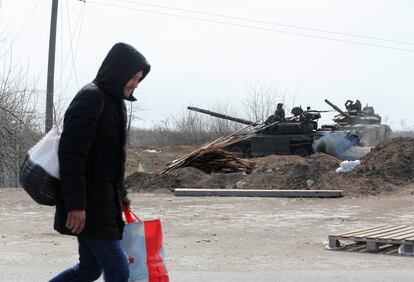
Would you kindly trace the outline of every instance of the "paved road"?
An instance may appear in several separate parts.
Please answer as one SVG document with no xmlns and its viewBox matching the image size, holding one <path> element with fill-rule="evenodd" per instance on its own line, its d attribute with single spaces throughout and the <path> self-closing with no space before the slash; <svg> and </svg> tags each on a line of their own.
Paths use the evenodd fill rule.
<svg viewBox="0 0 414 282">
<path fill-rule="evenodd" d="M 189 281 L 350 281 L 414 281 L 414 258 L 391 255 L 329 251 L 325 250 L 323 246 L 330 234 L 381 224 L 414 224 L 413 195 L 400 195 L 376 197 L 329 199 L 238 198 L 221 198 L 211 197 L 189 198 L 166 195 L 132 194 L 133 206 L 143 218 L 161 218 L 164 230 L 164 246 L 172 281 L 184 282 Z M 74 238 L 57 234 L 52 230 L 53 208 L 39 206 L 30 200 L 22 190 L 0 189 L 0 281 L 45 281 L 59 271 L 74 264 L 77 260 L 76 245 Z"/>
</svg>

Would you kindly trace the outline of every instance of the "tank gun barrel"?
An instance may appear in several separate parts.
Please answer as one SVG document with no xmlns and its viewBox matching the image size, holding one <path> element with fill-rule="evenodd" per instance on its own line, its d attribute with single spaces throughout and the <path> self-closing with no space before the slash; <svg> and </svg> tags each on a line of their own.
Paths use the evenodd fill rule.
<svg viewBox="0 0 414 282">
<path fill-rule="evenodd" d="M 324 113 L 333 112 L 333 110 L 316 110 L 310 109 L 312 110 L 308 110 L 305 112 L 311 112 Z"/>
<path fill-rule="evenodd" d="M 338 107 L 332 103 L 327 99 L 323 100 L 334 109 L 338 112 L 344 116 L 348 117 L 349 119 L 350 115 L 347 113 L 346 113 L 343 111 Z"/>
<path fill-rule="evenodd" d="M 187 109 L 189 110 L 198 112 L 223 119 L 230 120 L 235 122 L 244 124 L 249 125 L 254 125 L 252 126 L 258 125 L 257 123 L 247 120 L 233 117 L 215 112 L 199 108 L 195 107 L 188 106 Z"/>
</svg>

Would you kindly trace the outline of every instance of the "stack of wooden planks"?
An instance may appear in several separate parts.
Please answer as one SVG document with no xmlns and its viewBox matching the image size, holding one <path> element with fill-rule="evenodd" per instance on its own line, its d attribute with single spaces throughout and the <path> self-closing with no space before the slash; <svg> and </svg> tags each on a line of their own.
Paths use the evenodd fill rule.
<svg viewBox="0 0 414 282">
<path fill-rule="evenodd" d="M 237 172 L 249 172 L 254 168 L 255 162 L 244 159 L 238 158 L 238 154 L 226 152 L 220 149 L 213 149 L 208 151 L 207 151 L 198 157 L 194 159 L 189 161 L 186 166 L 194 167 L 203 171 L 207 173 L 218 172 L 226 173 Z"/>
<path fill-rule="evenodd" d="M 194 167 L 209 173 L 214 172 L 230 172 L 251 171 L 255 163 L 245 159 L 241 159 L 236 156 L 238 154 L 226 152 L 223 149 L 231 145 L 252 137 L 254 136 L 267 127 L 272 125 L 262 126 L 264 125 L 255 126 L 253 124 L 243 128 L 236 132 L 228 136 L 224 136 L 217 139 L 178 159 L 171 162 L 163 169 L 153 174 L 158 175 L 167 173 L 178 168 L 189 166 Z M 248 130 L 249 128 L 251 132 L 245 133 L 241 133 Z"/>
</svg>

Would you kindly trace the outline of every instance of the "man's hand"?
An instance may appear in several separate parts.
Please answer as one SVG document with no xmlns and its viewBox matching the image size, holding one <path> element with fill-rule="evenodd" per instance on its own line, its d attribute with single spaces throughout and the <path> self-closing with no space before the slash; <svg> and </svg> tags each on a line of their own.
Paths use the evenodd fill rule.
<svg viewBox="0 0 414 282">
<path fill-rule="evenodd" d="M 127 195 L 126 194 L 122 200 L 122 207 L 124 208 L 128 208 L 129 210 L 131 202 Z"/>
<path fill-rule="evenodd" d="M 68 214 L 66 223 L 66 227 L 71 230 L 72 233 L 76 234 L 80 234 L 84 229 L 85 228 L 86 214 L 84 210 L 72 210 L 74 211 L 69 211 Z"/>
</svg>

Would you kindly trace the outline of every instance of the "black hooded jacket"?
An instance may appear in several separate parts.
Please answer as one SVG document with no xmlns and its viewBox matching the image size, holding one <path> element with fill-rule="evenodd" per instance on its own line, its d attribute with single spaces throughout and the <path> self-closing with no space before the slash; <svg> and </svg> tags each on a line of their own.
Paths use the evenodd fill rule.
<svg viewBox="0 0 414 282">
<path fill-rule="evenodd" d="M 93 83 L 88 84 L 79 91 L 71 103 L 65 114 L 63 131 L 61 136 L 58 155 L 59 155 L 61 187 L 58 193 L 56 208 L 54 227 L 60 233 L 74 235 L 65 226 L 68 211 L 77 210 L 86 210 L 86 224 L 81 236 L 91 238 L 117 240 L 121 239 L 124 225 L 122 219 L 121 202 L 126 193 L 123 185 L 125 157 L 126 129 L 127 116 L 124 99 L 135 101 L 134 97 L 125 98 L 123 91 L 126 84 L 136 73 L 142 70 L 143 74 L 142 80 L 150 70 L 150 66 L 144 57 L 130 45 L 123 43 L 118 43 L 112 47 L 103 62 Z"/>
</svg>

